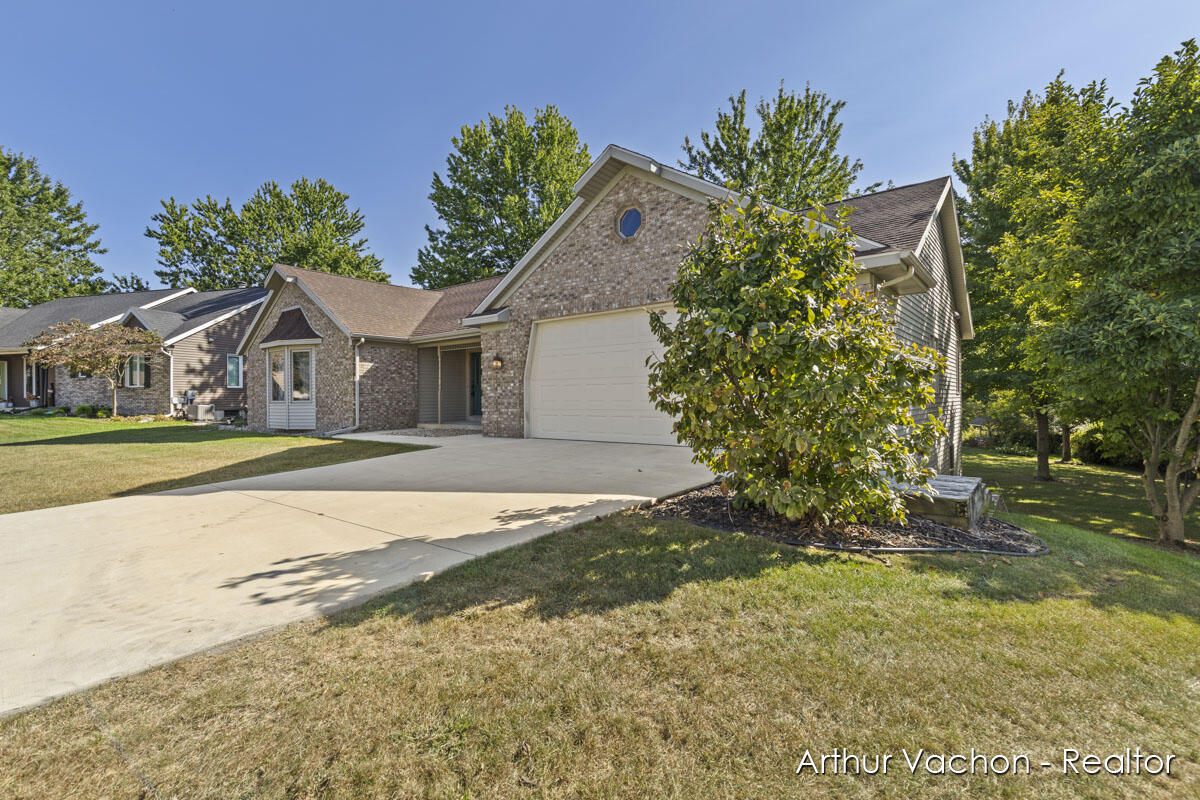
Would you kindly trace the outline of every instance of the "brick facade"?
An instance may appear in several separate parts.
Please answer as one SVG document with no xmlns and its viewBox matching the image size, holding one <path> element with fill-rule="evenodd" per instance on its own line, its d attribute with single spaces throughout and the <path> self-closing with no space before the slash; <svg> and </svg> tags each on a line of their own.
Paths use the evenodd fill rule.
<svg viewBox="0 0 1200 800">
<path fill-rule="evenodd" d="M 297 307 L 302 309 L 310 325 L 322 338 L 321 344 L 312 346 L 314 354 L 314 394 L 316 406 L 316 427 L 312 432 L 319 434 L 355 425 L 354 349 L 351 338 L 295 284 L 285 284 L 277 296 L 271 300 L 254 336 L 245 350 L 245 379 L 248 427 L 253 430 L 270 431 L 267 419 L 268 370 L 266 356 L 259 345 L 284 310 Z M 416 426 L 418 413 L 417 350 L 413 345 L 368 340 L 359 346 L 359 429 L 365 431 Z"/>
<path fill-rule="evenodd" d="M 418 421 L 418 382 L 417 349 L 414 345 L 373 341 L 368 340 L 359 347 L 360 431 L 381 430 L 415 427 Z"/>
<path fill-rule="evenodd" d="M 321 433 L 354 425 L 353 350 L 349 337 L 295 284 L 288 283 L 280 290 L 278 296 L 271 301 L 255 334 L 245 350 L 245 381 L 247 404 L 247 427 L 253 430 L 263 431 L 270 430 L 267 421 L 267 396 L 268 370 L 265 352 L 259 346 L 262 339 L 274 326 L 281 312 L 289 308 L 298 307 L 302 309 L 310 325 L 322 338 L 321 344 L 312 346 L 314 357 L 313 389 L 316 405 L 316 432 Z"/>
<path fill-rule="evenodd" d="M 706 205 L 632 174 L 626 174 L 554 248 L 542 264 L 535 268 L 507 301 L 511 313 L 508 324 L 486 326 L 480 331 L 485 365 L 498 355 L 504 362 L 500 370 L 487 367 L 483 370 L 483 433 L 490 436 L 524 437 L 524 375 L 533 320 L 630 307 L 666 301 L 683 255 L 704 229 L 708 216 Z M 642 227 L 631 239 L 622 239 L 616 232 L 617 218 L 631 206 L 643 211 Z"/>
<path fill-rule="evenodd" d="M 159 353 L 149 358 L 149 388 L 131 388 L 119 387 L 117 393 L 118 414 L 128 416 L 146 414 L 169 414 L 171 409 L 169 361 L 166 355 Z M 65 368 L 60 366 L 53 369 L 54 399 L 55 405 L 72 409 L 80 405 L 108 408 L 112 406 L 112 393 L 107 379 L 100 377 L 75 378 Z"/>
</svg>

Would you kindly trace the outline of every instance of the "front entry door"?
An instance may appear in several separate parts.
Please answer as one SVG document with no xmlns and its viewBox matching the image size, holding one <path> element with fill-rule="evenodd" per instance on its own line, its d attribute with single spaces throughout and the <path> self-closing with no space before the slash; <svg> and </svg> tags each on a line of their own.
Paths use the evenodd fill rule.
<svg viewBox="0 0 1200 800">
<path fill-rule="evenodd" d="M 470 415 L 475 416 L 481 416 L 482 410 L 482 365 L 480 352 L 474 352 L 470 354 L 470 368 L 471 372 L 470 385 Z"/>
</svg>

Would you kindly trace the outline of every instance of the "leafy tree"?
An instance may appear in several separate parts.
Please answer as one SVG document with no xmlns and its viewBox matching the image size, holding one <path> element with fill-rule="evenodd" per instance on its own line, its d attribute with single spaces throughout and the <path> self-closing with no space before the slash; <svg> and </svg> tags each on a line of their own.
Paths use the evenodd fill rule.
<svg viewBox="0 0 1200 800">
<path fill-rule="evenodd" d="M 418 251 L 418 263 L 410 275 L 416 284 L 431 289 L 507 273 L 574 199 L 573 185 L 588 167 L 591 159 L 573 124 L 552 105 L 535 111 L 532 126 L 518 109 L 506 106 L 504 117 L 491 116 L 474 126 L 466 126 L 451 140 L 454 150 L 447 158 L 446 178 L 435 172 L 429 197 L 443 227 L 425 227 L 429 243 Z"/>
<path fill-rule="evenodd" d="M 90 294 L 104 290 L 99 268 L 92 260 L 93 255 L 105 252 L 95 234 L 99 226 L 88 223 L 81 202 L 72 202 L 69 188 L 43 174 L 36 160 L 0 147 L 0 306 L 27 307 L 67 295 Z"/>
<path fill-rule="evenodd" d="M 963 221 L 964 251 L 977 338 L 964 351 L 964 380 L 969 394 L 986 403 L 997 391 L 1012 390 L 1022 397 L 1037 429 L 1037 478 L 1050 481 L 1050 421 L 1057 414 L 1063 421 L 1063 433 L 1069 437 L 1071 410 L 1063 406 L 1058 373 L 1047 360 L 1046 323 L 1057 314 L 1068 288 L 1052 265 L 1072 256 L 1065 247 L 1069 239 L 1062 221 L 1085 200 L 1080 175 L 1111 119 L 1112 103 L 1102 82 L 1075 89 L 1058 75 L 1039 96 L 1028 92 L 1020 103 L 1010 103 L 1005 121 L 987 120 L 974 131 L 971 159 L 955 159 L 954 170 L 968 192 L 959 202 Z"/>
<path fill-rule="evenodd" d="M 118 415 L 117 388 L 123 384 L 130 360 L 134 356 L 149 356 L 158 351 L 163 343 L 158 333 L 138 327 L 112 324 L 93 327 L 76 319 L 53 326 L 26 344 L 31 350 L 31 359 L 36 363 L 47 366 L 64 366 L 73 371 L 106 378 L 112 393 L 113 414 Z"/>
<path fill-rule="evenodd" d="M 663 347 L 662 358 L 650 364 L 650 395 L 659 409 L 674 416 L 677 439 L 693 448 L 695 460 L 724 475 L 743 503 L 762 505 L 787 517 L 830 523 L 871 517 L 904 518 L 903 499 L 890 481 L 922 486 L 933 473 L 926 465 L 937 436 L 945 431 L 935 416 L 914 415 L 913 408 L 928 408 L 934 399 L 932 382 L 945 363 L 932 349 L 902 344 L 894 334 L 892 306 L 855 289 L 856 267 L 849 232 L 835 220 L 835 232 L 821 231 L 814 222 L 825 219 L 782 212 L 756 196 L 744 207 L 733 201 L 715 206 L 705 234 L 681 264 L 671 295 L 680 316 L 676 325 L 651 315 L 651 327 Z"/>
<path fill-rule="evenodd" d="M 321 178 L 312 181 L 302 176 L 285 193 L 275 181 L 267 181 L 237 210 L 228 198 L 221 203 L 210 196 L 194 201 L 191 206 L 177 203 L 174 197 L 161 202 L 162 210 L 154 215 L 145 235 L 159 242 L 158 259 L 163 268 L 154 272 L 166 286 L 191 286 L 201 290 L 258 285 L 275 263 L 287 263 L 315 270 L 378 281 L 388 280 L 380 259 L 367 250 L 367 239 L 361 235 L 365 223 L 361 210 L 348 208 L 349 197 Z"/>
<path fill-rule="evenodd" d="M 1158 63 L 1151 77 L 1143 79 L 1111 134 L 1091 156 L 1084 184 L 1087 201 L 1073 214 L 1063 214 L 1062 257 L 1053 264 L 1057 282 L 1068 287 L 1064 313 L 1046 325 L 1068 389 L 1106 429 L 1132 431 L 1144 462 L 1143 481 L 1147 502 L 1158 525 L 1160 540 L 1181 546 L 1185 540 L 1184 519 L 1200 495 L 1200 214 L 1200 52 L 1191 39 Z"/>
<path fill-rule="evenodd" d="M 729 98 L 730 110 L 718 112 L 714 134 L 702 130 L 698 146 L 685 136 L 683 148 L 686 158 L 678 161 L 682 168 L 712 182 L 732 185 L 744 191 L 761 193 L 768 201 L 788 209 L 803 209 L 848 197 L 863 164 L 838 153 L 843 124 L 836 118 L 846 103 L 831 100 L 823 93 L 806 86 L 803 94 L 786 92 L 782 81 L 774 101 L 761 100 L 755 110 L 759 121 L 758 132 L 752 132 L 746 120 L 746 90 Z M 874 191 L 876 183 L 863 191 Z"/>
<path fill-rule="evenodd" d="M 135 273 L 129 273 L 124 275 L 116 275 L 111 281 L 107 281 L 108 291 L 119 292 L 141 292 L 150 290 L 149 284 L 141 277 Z"/>
</svg>

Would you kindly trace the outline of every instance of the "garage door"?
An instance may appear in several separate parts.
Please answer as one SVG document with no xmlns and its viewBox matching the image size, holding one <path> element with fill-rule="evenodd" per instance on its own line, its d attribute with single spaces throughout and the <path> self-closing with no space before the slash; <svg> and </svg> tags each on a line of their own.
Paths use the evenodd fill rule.
<svg viewBox="0 0 1200 800">
<path fill-rule="evenodd" d="M 648 373 L 644 360 L 660 347 L 649 328 L 647 308 L 628 311 L 540 322 L 535 326 L 528 395 L 530 432 L 533 437 L 678 445 L 671 428 L 671 419 L 655 409 L 648 398 Z"/>
</svg>

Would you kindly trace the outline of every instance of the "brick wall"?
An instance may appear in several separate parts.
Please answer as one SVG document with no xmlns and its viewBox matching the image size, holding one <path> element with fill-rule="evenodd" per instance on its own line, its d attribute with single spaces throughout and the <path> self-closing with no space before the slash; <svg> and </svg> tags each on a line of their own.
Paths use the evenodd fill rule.
<svg viewBox="0 0 1200 800">
<path fill-rule="evenodd" d="M 262 338 L 272 330 L 282 310 L 298 306 L 303 310 L 311 326 L 322 338 L 322 344 L 314 346 L 314 387 L 316 406 L 316 433 L 352 426 L 354 416 L 353 353 L 349 337 L 294 284 L 285 284 L 276 297 L 268 300 L 269 306 L 254 337 L 249 343 L 245 353 L 245 379 L 248 427 L 253 430 L 268 431 L 266 411 L 268 370 L 265 353 L 259 346 Z"/>
<path fill-rule="evenodd" d="M 418 402 L 417 347 L 405 344 L 368 341 L 359 347 L 360 430 L 382 430 L 415 427 L 418 421 Z"/>
<path fill-rule="evenodd" d="M 628 173 L 597 203 L 507 301 L 511 318 L 506 325 L 485 326 L 481 332 L 484 365 L 489 365 L 497 354 L 505 363 L 499 371 L 488 366 L 483 369 L 483 431 L 485 435 L 514 437 L 524 436 L 523 394 L 525 365 L 533 320 L 663 302 L 669 299 L 668 288 L 675 280 L 682 257 L 704 229 L 708 215 L 706 205 Z M 633 205 L 643 210 L 643 223 L 636 236 L 624 240 L 615 233 L 618 215 Z"/>
<path fill-rule="evenodd" d="M 159 353 L 149 358 L 150 372 L 150 386 L 146 388 L 131 388 L 119 387 L 117 397 L 117 413 L 127 416 L 145 414 L 170 414 L 170 378 L 168 357 Z M 65 367 L 54 367 L 52 379 L 55 385 L 55 405 L 72 408 L 81 405 L 90 405 L 98 407 L 112 408 L 112 394 L 108 381 L 102 377 L 77 378 L 70 375 Z"/>
</svg>

